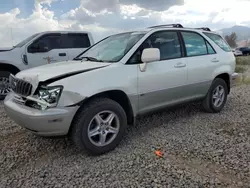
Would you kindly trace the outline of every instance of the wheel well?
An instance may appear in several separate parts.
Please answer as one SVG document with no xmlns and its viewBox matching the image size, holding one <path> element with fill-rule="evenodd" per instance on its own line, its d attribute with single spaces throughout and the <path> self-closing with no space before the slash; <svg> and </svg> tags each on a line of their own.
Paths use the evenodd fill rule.
<svg viewBox="0 0 250 188">
<path fill-rule="evenodd" d="M 4 63 L 0 63 L 1 70 L 4 71 L 8 71 L 12 73 L 13 74 L 15 74 L 19 72 L 20 71 L 16 66 L 9 64 Z"/>
<path fill-rule="evenodd" d="M 228 73 L 224 73 L 219 75 L 215 78 L 220 78 L 224 80 L 226 82 L 228 89 L 228 93 L 230 93 L 230 78 Z"/>
<path fill-rule="evenodd" d="M 99 93 L 88 98 L 81 103 L 82 104 L 84 105 L 85 103 L 90 101 L 91 100 L 95 98 L 104 97 L 111 99 L 115 101 L 121 105 L 125 112 L 127 117 L 127 120 L 128 124 L 132 124 L 134 122 L 134 118 L 133 111 L 130 101 L 128 97 L 123 91 L 117 90 L 110 90 L 112 91 L 108 91 L 100 93 Z"/>
</svg>

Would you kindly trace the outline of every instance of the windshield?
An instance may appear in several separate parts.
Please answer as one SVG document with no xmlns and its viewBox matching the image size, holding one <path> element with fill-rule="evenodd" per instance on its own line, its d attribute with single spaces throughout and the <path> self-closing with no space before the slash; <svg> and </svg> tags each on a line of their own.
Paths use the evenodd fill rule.
<svg viewBox="0 0 250 188">
<path fill-rule="evenodd" d="M 75 59 L 81 59 L 85 57 L 89 57 L 88 60 L 93 60 L 108 62 L 116 62 L 120 61 L 133 46 L 146 34 L 142 32 L 127 32 L 129 33 L 125 33 L 114 35 L 113 35 L 101 41 L 90 48 L 82 54 L 81 54 Z"/>
<path fill-rule="evenodd" d="M 27 38 L 16 45 L 13 47 L 21 47 L 31 40 L 36 37 L 39 33 L 38 33 L 36 34 L 35 34 Z"/>
</svg>

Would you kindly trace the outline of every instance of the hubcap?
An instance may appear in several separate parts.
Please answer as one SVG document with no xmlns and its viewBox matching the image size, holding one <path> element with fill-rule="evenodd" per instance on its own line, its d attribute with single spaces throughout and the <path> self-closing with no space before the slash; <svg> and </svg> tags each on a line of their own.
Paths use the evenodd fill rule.
<svg viewBox="0 0 250 188">
<path fill-rule="evenodd" d="M 0 77 L 0 95 L 6 95 L 10 92 L 9 79 L 5 77 Z"/>
<path fill-rule="evenodd" d="M 225 96 L 225 92 L 224 87 L 223 87 L 220 85 L 216 87 L 213 92 L 213 96 L 212 100 L 213 104 L 215 107 L 219 107 L 223 104 Z"/>
<path fill-rule="evenodd" d="M 90 139 L 91 143 L 97 146 L 105 146 L 111 143 L 116 137 L 119 131 L 120 126 L 120 122 L 118 117 L 114 112 L 110 111 L 102 111 L 94 116 L 94 117 L 90 122 L 88 128 L 88 138 Z"/>
</svg>

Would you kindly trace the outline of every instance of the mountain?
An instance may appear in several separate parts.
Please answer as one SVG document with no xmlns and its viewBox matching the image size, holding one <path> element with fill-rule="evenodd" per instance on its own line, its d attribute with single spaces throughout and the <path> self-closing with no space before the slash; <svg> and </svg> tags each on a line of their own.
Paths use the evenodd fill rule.
<svg viewBox="0 0 250 188">
<path fill-rule="evenodd" d="M 230 28 L 227 28 L 219 30 L 219 31 L 223 33 L 224 37 L 225 35 L 229 35 L 233 32 L 235 32 L 237 36 L 237 42 L 244 40 L 246 41 L 246 40 L 250 39 L 250 28 L 245 26 L 237 26 L 237 25 Z"/>
</svg>

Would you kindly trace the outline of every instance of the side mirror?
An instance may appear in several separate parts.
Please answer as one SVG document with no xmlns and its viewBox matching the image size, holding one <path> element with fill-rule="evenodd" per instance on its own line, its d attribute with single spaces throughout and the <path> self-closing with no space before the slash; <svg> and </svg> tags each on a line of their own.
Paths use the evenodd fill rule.
<svg viewBox="0 0 250 188">
<path fill-rule="evenodd" d="M 158 48 L 146 48 L 148 49 L 144 49 L 142 53 L 141 60 L 144 63 L 148 63 L 156 61 L 159 61 L 160 59 L 160 52 Z"/>
<path fill-rule="evenodd" d="M 156 62 L 154 61 L 159 61 L 160 59 L 160 52 L 158 48 L 146 48 L 148 49 L 144 49 L 141 56 L 141 60 L 143 63 L 139 65 L 140 69 L 141 72 L 145 72 L 146 71 L 147 63 Z"/>
</svg>

